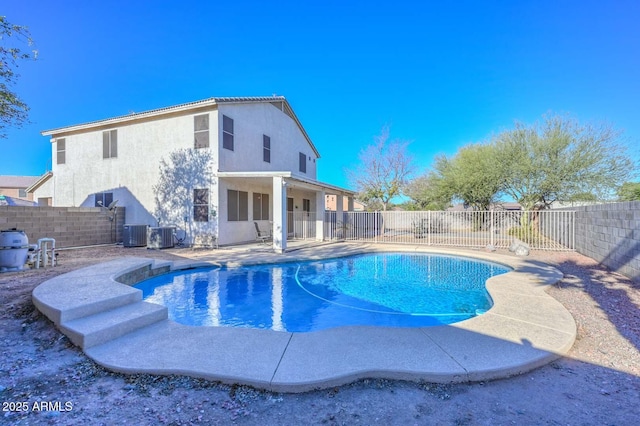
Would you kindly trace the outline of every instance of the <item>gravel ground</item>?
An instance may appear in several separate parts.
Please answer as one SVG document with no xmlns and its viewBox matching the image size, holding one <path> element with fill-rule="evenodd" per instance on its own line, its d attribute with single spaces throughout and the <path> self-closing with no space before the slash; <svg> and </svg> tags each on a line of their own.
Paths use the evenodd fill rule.
<svg viewBox="0 0 640 426">
<path fill-rule="evenodd" d="M 379 380 L 365 380 L 332 389 L 299 394 L 278 394 L 179 376 L 129 375 L 112 373 L 93 363 L 36 310 L 31 301 L 31 292 L 36 285 L 58 274 L 123 255 L 174 258 L 194 253 L 187 249 L 152 251 L 113 246 L 60 251 L 58 267 L 0 274 L 0 398 L 2 405 L 0 424 L 35 424 L 104 425 L 127 424 L 146 425 L 233 424 L 246 425 L 285 424 L 368 425 L 372 424 L 501 425 L 505 424 L 578 425 L 635 425 L 640 420 L 640 285 L 607 270 L 590 259 L 575 253 L 538 253 L 530 256 L 554 265 L 564 273 L 564 279 L 547 291 L 572 313 L 578 326 L 578 338 L 567 356 L 527 374 L 498 381 L 450 385 Z"/>
</svg>

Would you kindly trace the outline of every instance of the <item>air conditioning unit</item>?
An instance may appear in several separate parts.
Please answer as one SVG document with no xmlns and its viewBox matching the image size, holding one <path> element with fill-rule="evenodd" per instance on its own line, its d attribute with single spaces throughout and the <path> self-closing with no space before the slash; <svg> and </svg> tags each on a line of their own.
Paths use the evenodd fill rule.
<svg viewBox="0 0 640 426">
<path fill-rule="evenodd" d="M 143 247 L 147 245 L 147 231 L 148 225 L 125 224 L 123 230 L 123 247 Z"/>
<path fill-rule="evenodd" d="M 159 249 L 170 248 L 174 247 L 174 241 L 175 227 L 149 227 L 147 234 L 147 249 Z"/>
</svg>

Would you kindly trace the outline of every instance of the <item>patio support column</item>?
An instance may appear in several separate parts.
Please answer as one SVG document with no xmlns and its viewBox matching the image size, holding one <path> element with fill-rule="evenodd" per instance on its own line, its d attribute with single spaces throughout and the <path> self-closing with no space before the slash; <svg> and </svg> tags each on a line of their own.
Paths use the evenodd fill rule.
<svg viewBox="0 0 640 426">
<path fill-rule="evenodd" d="M 316 241 L 324 241 L 324 234 L 325 212 L 325 202 L 326 202 L 324 190 L 316 192 L 316 210 Z"/>
<path fill-rule="evenodd" d="M 346 230 L 344 220 L 343 208 L 344 202 L 344 196 L 339 193 L 336 196 L 336 237 L 339 239 L 345 239 L 345 234 Z"/>
<path fill-rule="evenodd" d="M 278 253 L 282 253 L 286 251 L 287 239 L 287 213 L 286 209 L 287 197 L 287 184 L 283 177 L 277 176 L 272 179 L 273 205 L 273 227 L 272 231 L 273 247 L 274 251 Z"/>
</svg>

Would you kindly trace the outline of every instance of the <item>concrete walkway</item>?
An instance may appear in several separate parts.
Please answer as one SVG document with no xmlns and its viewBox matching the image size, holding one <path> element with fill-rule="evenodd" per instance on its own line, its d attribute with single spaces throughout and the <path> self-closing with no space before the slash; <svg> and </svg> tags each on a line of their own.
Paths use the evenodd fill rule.
<svg viewBox="0 0 640 426">
<path fill-rule="evenodd" d="M 278 392 L 300 392 L 345 384 L 361 378 L 382 378 L 445 383 L 490 380 L 527 372 L 560 357 L 570 349 L 576 337 L 575 322 L 567 310 L 543 290 L 563 276 L 557 269 L 542 263 L 512 256 L 476 251 L 436 249 L 423 247 L 358 245 L 343 243 L 299 248 L 281 255 L 261 248 L 215 251 L 180 262 L 169 262 L 138 258 L 126 258 L 78 270 L 53 278 L 34 289 L 33 298 L 36 307 L 93 360 L 111 370 L 128 373 L 182 374 L 230 383 L 243 384 Z M 491 278 L 486 283 L 495 304 L 487 313 L 453 325 L 419 328 L 343 327 L 308 333 L 297 333 L 226 327 L 194 327 L 178 324 L 168 319 L 165 307 L 141 301 L 142 292 L 130 286 L 145 278 L 166 272 L 215 262 L 232 266 L 236 265 L 326 258 L 373 251 L 402 251 L 456 254 L 506 264 L 515 269 L 511 272 Z"/>
</svg>

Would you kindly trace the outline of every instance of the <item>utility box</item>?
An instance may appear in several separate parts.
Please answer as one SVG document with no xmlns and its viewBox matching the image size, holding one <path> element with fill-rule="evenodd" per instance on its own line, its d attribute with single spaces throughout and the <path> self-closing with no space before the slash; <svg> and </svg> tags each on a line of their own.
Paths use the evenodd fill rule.
<svg viewBox="0 0 640 426">
<path fill-rule="evenodd" d="M 159 249 L 170 248 L 174 247 L 174 241 L 175 227 L 149 227 L 147 234 L 147 249 Z"/>
<path fill-rule="evenodd" d="M 147 231 L 148 225 L 132 224 L 125 224 L 123 227 L 123 247 L 143 247 L 147 245 Z"/>
</svg>

